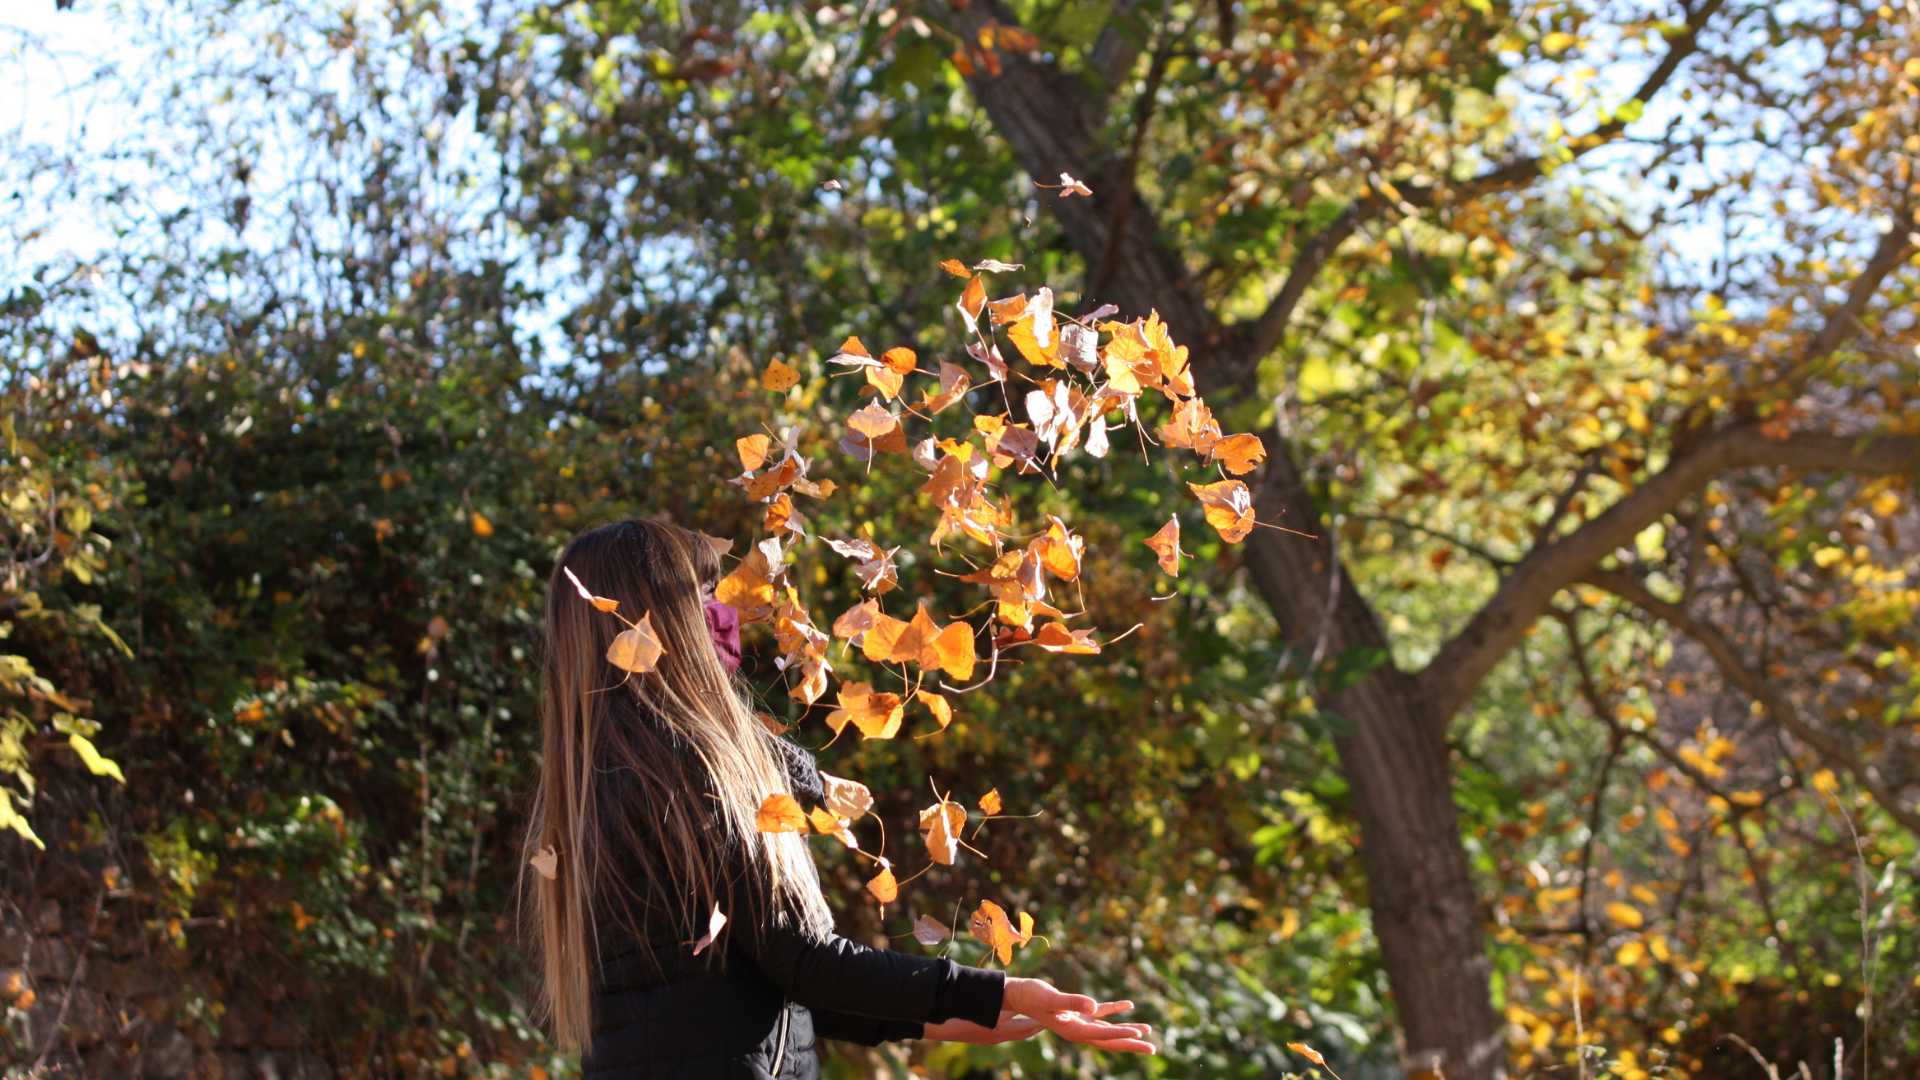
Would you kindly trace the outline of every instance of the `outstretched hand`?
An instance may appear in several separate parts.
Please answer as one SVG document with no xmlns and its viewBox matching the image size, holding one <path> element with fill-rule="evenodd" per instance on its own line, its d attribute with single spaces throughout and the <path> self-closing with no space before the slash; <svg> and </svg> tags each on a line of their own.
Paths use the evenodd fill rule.
<svg viewBox="0 0 1920 1080">
<path fill-rule="evenodd" d="M 1065 993 L 1038 979 L 1008 978 L 999 1021 L 993 1028 L 958 1020 L 926 1025 L 924 1038 L 984 1045 L 1023 1040 L 1045 1030 L 1073 1042 L 1111 1051 L 1152 1054 L 1158 1049 L 1147 1039 L 1151 1032 L 1150 1024 L 1111 1023 L 1103 1018 L 1133 1008 L 1132 1001 L 1099 1002 L 1089 996 Z"/>
</svg>

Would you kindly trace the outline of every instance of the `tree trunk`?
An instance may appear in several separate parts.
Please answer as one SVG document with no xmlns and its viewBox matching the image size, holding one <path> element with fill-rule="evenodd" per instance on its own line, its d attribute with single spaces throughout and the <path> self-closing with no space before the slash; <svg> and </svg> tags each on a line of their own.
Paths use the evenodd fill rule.
<svg viewBox="0 0 1920 1080">
<path fill-rule="evenodd" d="M 1380 663 L 1371 673 L 1330 699 L 1344 732 L 1335 741 L 1359 826 L 1371 916 L 1403 1031 L 1403 1057 L 1411 1075 L 1467 1080 L 1505 1076 L 1505 1034 L 1490 1001 L 1481 909 L 1471 879 L 1453 798 L 1444 717 L 1436 716 L 1411 676 L 1392 666 L 1384 631 L 1336 557 L 1332 539 L 1284 446 L 1273 445 L 1256 507 L 1261 521 L 1311 522 L 1323 536 L 1318 541 L 1260 529 L 1249 543 L 1246 564 L 1291 648 L 1325 664 L 1343 656 L 1375 655 Z"/>
<path fill-rule="evenodd" d="M 1384 630 L 1337 560 L 1337 547 L 1284 439 L 1267 431 L 1268 461 L 1256 501 L 1259 520 L 1323 534 L 1319 541 L 1259 528 L 1247 545 L 1245 561 L 1293 650 L 1319 660 L 1366 650 L 1382 658 L 1381 667 L 1329 701 L 1348 729 L 1336 742 L 1359 822 L 1375 932 L 1404 1030 L 1406 1062 L 1412 1074 L 1470 1080 L 1505 1076 L 1504 1031 L 1491 1005 L 1481 916 L 1453 806 L 1444 716 L 1391 661 Z M 1049 64 L 1009 53 L 999 74 L 978 73 L 967 80 L 993 125 L 1031 176 L 1050 177 L 1069 170 L 1089 181 L 1091 197 L 1048 200 L 1102 295 L 1132 317 L 1157 309 L 1177 341 L 1191 346 L 1196 380 L 1216 408 L 1252 392 L 1260 338 L 1224 324 L 1207 306 L 1181 255 L 1165 246 L 1154 212 L 1134 185 L 1133 162 L 1098 136 L 1100 106 L 1086 96 L 1084 83 Z M 975 0 L 966 6 L 929 5 L 924 12 L 970 41 L 988 21 L 1018 22 L 994 0 Z M 1111 49 L 1105 34 L 1095 53 L 1119 53 L 1109 66 L 1123 69 L 1130 45 Z"/>
</svg>

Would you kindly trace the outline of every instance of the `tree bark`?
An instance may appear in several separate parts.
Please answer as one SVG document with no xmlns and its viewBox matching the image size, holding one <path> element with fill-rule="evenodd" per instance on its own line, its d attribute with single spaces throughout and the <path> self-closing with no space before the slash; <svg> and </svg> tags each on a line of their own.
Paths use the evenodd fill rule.
<svg viewBox="0 0 1920 1080">
<path fill-rule="evenodd" d="M 1271 431 L 1262 435 L 1269 457 L 1256 500 L 1259 520 L 1322 534 L 1318 541 L 1263 529 L 1247 542 L 1246 564 L 1292 652 L 1304 659 L 1329 659 L 1365 650 L 1381 659 L 1377 668 L 1328 700 L 1346 730 L 1335 741 L 1358 820 L 1373 923 L 1403 1031 L 1405 1063 L 1413 1076 L 1445 1075 L 1450 1080 L 1491 1080 L 1505 1075 L 1505 1036 L 1490 999 L 1482 913 L 1472 882 L 1452 795 L 1445 717 L 1432 709 L 1413 678 L 1394 667 L 1383 627 L 1337 558 L 1337 547 L 1288 445 Z M 1070 171 L 1093 187 L 1093 197 L 1055 200 L 1053 209 L 1088 268 L 1107 267 L 1100 300 L 1114 301 L 1130 316 L 1158 310 L 1176 341 L 1190 345 L 1200 390 L 1216 403 L 1246 395 L 1261 354 L 1272 346 L 1249 325 L 1225 327 L 1205 303 L 1180 255 L 1166 247 L 1154 213 L 1135 186 L 1129 162 L 1100 144 L 1094 123 L 1101 110 L 1087 100 L 1081 84 L 1052 66 L 1009 54 L 1001 74 L 969 79 L 974 95 L 1028 174 L 1048 179 Z M 950 13 L 963 40 L 971 40 L 986 20 L 1014 21 L 988 1 Z M 1319 262 L 1329 256 L 1344 232 L 1317 247 Z M 1295 267 L 1303 284 L 1319 267 Z"/>
<path fill-rule="evenodd" d="M 1469 870 L 1453 798 L 1445 722 L 1411 676 L 1394 667 L 1384 629 L 1338 560 L 1338 550 L 1291 458 L 1271 452 L 1255 508 L 1262 521 L 1311 522 L 1323 535 L 1316 541 L 1260 529 L 1250 540 L 1244 563 L 1277 618 L 1291 650 L 1322 666 L 1341 658 L 1374 657 L 1378 666 L 1328 701 L 1342 731 L 1334 740 L 1359 826 L 1372 922 L 1401 1021 L 1404 1063 L 1413 1076 L 1444 1075 L 1452 1080 L 1505 1076 L 1504 1032 L 1490 1000 L 1482 914 Z"/>
</svg>

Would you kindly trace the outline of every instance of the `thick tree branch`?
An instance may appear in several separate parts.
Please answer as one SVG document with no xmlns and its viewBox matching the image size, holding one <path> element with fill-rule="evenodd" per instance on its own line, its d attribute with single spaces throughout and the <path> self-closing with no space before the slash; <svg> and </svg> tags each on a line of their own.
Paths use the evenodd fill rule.
<svg viewBox="0 0 1920 1080">
<path fill-rule="evenodd" d="M 1534 549 L 1502 583 L 1492 598 L 1440 649 L 1419 678 L 1423 691 L 1436 705 L 1443 722 L 1460 709 L 1480 682 L 1548 607 L 1554 595 L 1600 565 L 1601 561 L 1717 476 L 1737 469 L 1773 466 L 1815 471 L 1884 475 L 1920 471 L 1920 437 L 1849 437 L 1821 434 L 1794 435 L 1784 439 L 1769 438 L 1755 425 L 1742 425 L 1709 436 L 1605 511 L 1569 534 Z"/>
<path fill-rule="evenodd" d="M 1889 790 L 1875 778 L 1874 771 L 1845 740 L 1819 730 L 1806 719 L 1792 700 L 1761 673 L 1746 666 L 1735 644 L 1715 627 L 1695 617 L 1680 605 L 1661 600 L 1630 574 L 1618 571 L 1595 569 L 1582 576 L 1582 581 L 1608 592 L 1690 638 L 1701 646 L 1728 682 L 1762 705 L 1768 715 L 1827 762 L 1851 775 L 1889 815 L 1906 828 L 1920 836 L 1920 811 L 1903 804 L 1897 793 Z"/>
</svg>

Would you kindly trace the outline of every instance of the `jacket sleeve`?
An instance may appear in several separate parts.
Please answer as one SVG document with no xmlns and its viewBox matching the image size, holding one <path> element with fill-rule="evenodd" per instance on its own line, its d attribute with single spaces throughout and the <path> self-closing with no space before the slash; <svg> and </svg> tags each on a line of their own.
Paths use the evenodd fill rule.
<svg viewBox="0 0 1920 1080">
<path fill-rule="evenodd" d="M 852 1014 L 882 1020 L 931 1024 L 958 1018 L 989 1027 L 997 1025 L 1003 1001 L 1005 973 L 957 964 L 952 959 L 917 956 L 891 950 L 874 949 L 835 934 L 817 941 L 787 926 L 765 927 L 759 935 L 744 933 L 735 939 L 759 970 L 790 999 L 819 1012 Z"/>
<path fill-rule="evenodd" d="M 917 1039 L 924 1037 L 924 1025 L 917 1022 L 887 1020 L 821 1009 L 810 1010 L 816 1037 L 866 1046 L 877 1046 L 884 1042 Z"/>
</svg>

